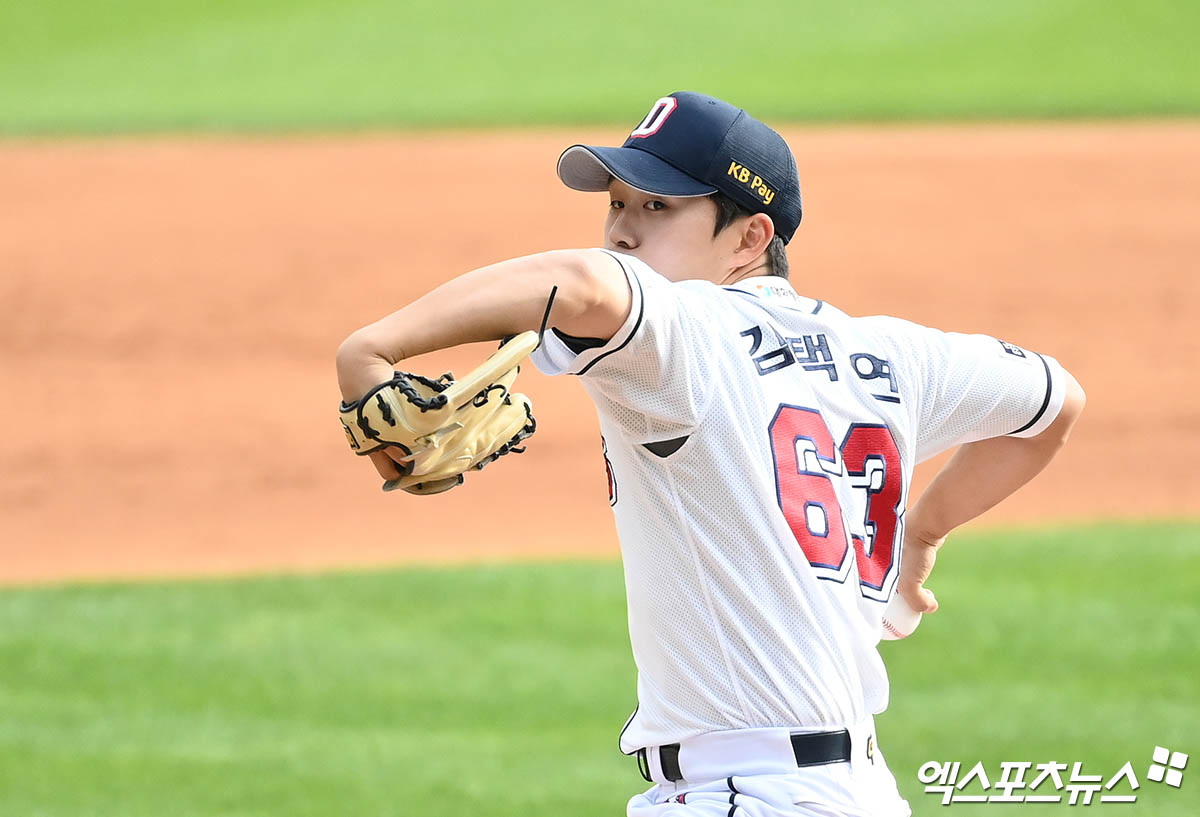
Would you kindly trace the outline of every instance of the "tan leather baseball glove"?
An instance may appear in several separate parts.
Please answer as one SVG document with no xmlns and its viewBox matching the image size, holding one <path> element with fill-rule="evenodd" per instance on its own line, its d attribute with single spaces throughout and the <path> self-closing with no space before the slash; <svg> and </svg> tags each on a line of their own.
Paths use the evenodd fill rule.
<svg viewBox="0 0 1200 817">
<path fill-rule="evenodd" d="M 524 449 L 516 447 L 537 429 L 530 401 L 524 394 L 510 392 L 521 361 L 535 349 L 539 340 L 537 332 L 528 331 L 507 340 L 491 357 L 460 381 L 449 372 L 434 380 L 415 374 L 397 371 L 392 379 L 373 388 L 353 404 L 340 404 L 339 415 L 352 451 L 362 456 L 391 446 L 404 452 L 398 464 L 402 477 L 384 483 L 384 491 L 399 489 L 416 494 L 436 494 L 462 484 L 465 470 L 478 470 L 507 453 L 522 453 Z"/>
</svg>

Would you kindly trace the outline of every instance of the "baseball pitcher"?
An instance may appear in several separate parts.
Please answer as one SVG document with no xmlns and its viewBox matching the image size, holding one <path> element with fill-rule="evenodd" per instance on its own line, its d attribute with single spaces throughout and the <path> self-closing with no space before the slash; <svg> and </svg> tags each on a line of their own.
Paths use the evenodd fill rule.
<svg viewBox="0 0 1200 817">
<path fill-rule="evenodd" d="M 370 457 L 388 486 L 423 494 L 459 485 L 462 475 L 518 448 L 535 429 L 531 402 L 510 390 L 517 365 L 527 353 L 542 372 L 577 376 L 597 406 L 627 587 L 630 634 L 638 674 L 637 705 L 619 739 L 652 786 L 628 802 L 628 817 L 900 817 L 910 813 L 885 762 L 872 717 L 888 705 L 888 680 L 877 647 L 882 637 L 903 637 L 937 602 L 924 586 L 947 534 L 1005 498 L 1039 472 L 1064 444 L 1085 403 L 1081 387 L 1053 358 L 988 336 L 945 333 L 892 317 L 854 317 L 792 289 L 785 250 L 801 222 L 801 198 L 794 156 L 780 135 L 731 104 L 697 93 L 679 92 L 656 101 L 620 147 L 572 146 L 559 157 L 558 175 L 569 188 L 608 194 L 609 205 L 599 248 L 548 252 L 475 269 L 347 338 L 337 355 L 343 423 L 352 448 Z M 462 381 L 433 380 L 395 371 L 404 358 L 463 343 L 504 339 L 498 354 Z M 955 445 L 960 448 L 913 507 L 907 507 L 913 465 Z"/>
</svg>

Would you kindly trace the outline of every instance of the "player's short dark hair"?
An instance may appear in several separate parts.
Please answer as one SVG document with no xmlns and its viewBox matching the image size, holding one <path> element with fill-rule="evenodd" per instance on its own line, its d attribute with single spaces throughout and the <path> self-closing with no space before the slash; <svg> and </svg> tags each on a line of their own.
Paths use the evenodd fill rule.
<svg viewBox="0 0 1200 817">
<path fill-rule="evenodd" d="M 717 192 L 710 197 L 714 202 L 717 208 L 717 214 L 713 233 L 714 237 L 719 234 L 738 218 L 751 216 L 753 213 L 723 193 Z M 789 267 L 784 242 L 780 236 L 775 235 L 768 246 L 766 253 L 767 257 L 768 273 L 785 279 L 789 278 Z"/>
</svg>

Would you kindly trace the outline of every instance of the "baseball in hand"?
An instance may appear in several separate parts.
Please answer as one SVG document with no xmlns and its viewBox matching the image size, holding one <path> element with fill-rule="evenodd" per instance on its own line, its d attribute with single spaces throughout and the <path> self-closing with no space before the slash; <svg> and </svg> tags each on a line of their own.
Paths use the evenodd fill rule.
<svg viewBox="0 0 1200 817">
<path fill-rule="evenodd" d="M 914 610 L 901 594 L 896 592 L 884 610 L 882 623 L 883 629 L 882 637 L 886 640 L 899 640 L 912 634 L 918 626 L 922 618 L 922 614 Z"/>
</svg>

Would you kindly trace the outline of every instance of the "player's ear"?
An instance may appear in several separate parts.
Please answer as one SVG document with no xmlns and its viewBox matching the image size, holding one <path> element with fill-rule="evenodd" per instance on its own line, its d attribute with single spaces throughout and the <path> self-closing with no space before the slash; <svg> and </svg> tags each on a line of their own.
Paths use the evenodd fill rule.
<svg viewBox="0 0 1200 817">
<path fill-rule="evenodd" d="M 756 213 L 737 224 L 733 225 L 739 232 L 739 242 L 735 250 L 735 262 L 740 266 L 753 262 L 766 251 L 775 234 L 773 223 L 770 217 L 762 213 Z"/>
</svg>

